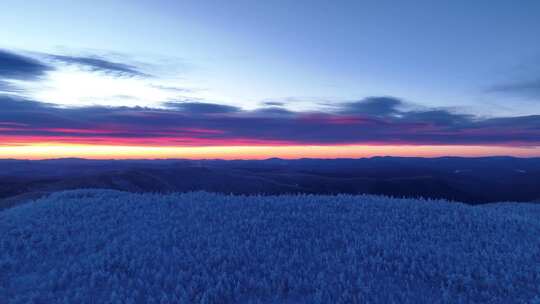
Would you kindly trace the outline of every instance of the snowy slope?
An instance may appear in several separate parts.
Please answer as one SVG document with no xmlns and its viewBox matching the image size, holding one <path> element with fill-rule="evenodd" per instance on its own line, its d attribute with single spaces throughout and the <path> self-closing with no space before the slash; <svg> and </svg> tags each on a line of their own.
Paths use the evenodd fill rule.
<svg viewBox="0 0 540 304">
<path fill-rule="evenodd" d="M 198 193 L 165 195 L 135 194 L 104 190 L 78 190 L 53 194 L 48 198 L 0 212 L 0 303 L 392 303 L 472 303 L 529 303 L 540 299 L 540 220 L 540 206 L 528 204 L 493 204 L 475 207 L 442 201 L 402 200 L 371 196 L 302 196 L 248 197 Z"/>
</svg>

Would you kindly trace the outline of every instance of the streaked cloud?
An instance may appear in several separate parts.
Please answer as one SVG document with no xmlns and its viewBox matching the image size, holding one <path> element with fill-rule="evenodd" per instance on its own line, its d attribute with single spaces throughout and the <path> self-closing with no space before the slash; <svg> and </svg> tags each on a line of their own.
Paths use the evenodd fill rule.
<svg viewBox="0 0 540 304">
<path fill-rule="evenodd" d="M 241 111 L 241 109 L 237 107 L 228 105 L 200 102 L 187 102 L 183 101 L 179 102 L 172 101 L 174 102 L 166 102 L 162 104 L 168 108 L 173 109 L 186 113 L 195 114 L 204 114 L 227 113 L 232 113 Z"/>
<path fill-rule="evenodd" d="M 44 75 L 48 71 L 53 69 L 52 67 L 43 63 L 38 60 L 31 57 L 0 49 L 0 79 L 32 80 L 36 79 Z"/>
<path fill-rule="evenodd" d="M 0 138 L 3 145 L 30 142 L 50 142 L 125 145 L 174 146 L 267 145 L 338 145 L 361 144 L 392 145 L 473 145 L 540 146 L 540 115 L 513 117 L 483 118 L 442 109 L 430 109 L 423 111 L 400 110 L 388 106 L 388 99 L 372 97 L 355 103 L 355 112 L 350 112 L 351 103 L 341 103 L 341 108 L 330 112 L 290 111 L 278 108 L 247 110 L 228 105 L 196 102 L 171 102 L 167 108 L 90 106 L 84 107 L 64 107 L 3 95 L 0 100 L 3 109 L 0 113 Z M 400 99 L 395 98 L 394 105 L 400 104 Z M 382 104 L 377 106 L 377 99 Z"/>
<path fill-rule="evenodd" d="M 524 96 L 529 97 L 540 98 L 540 76 L 539 78 L 508 83 L 496 85 L 488 89 L 488 92 L 511 94 Z"/>
<path fill-rule="evenodd" d="M 89 69 L 92 71 L 98 71 L 107 73 L 111 73 L 122 76 L 137 76 L 145 77 L 150 76 L 142 72 L 136 67 L 132 65 L 124 63 L 112 61 L 105 58 L 96 56 L 92 57 L 77 56 L 55 55 L 48 55 L 48 57 L 53 59 L 53 60 L 68 64 L 78 65 Z"/>
<path fill-rule="evenodd" d="M 284 102 L 276 101 L 265 101 L 261 104 L 268 106 L 272 106 L 281 107 L 285 105 L 285 103 Z"/>
<path fill-rule="evenodd" d="M 20 93 L 21 91 L 20 89 L 16 87 L 17 86 L 13 84 L 8 81 L 2 80 L 0 80 L 0 92 L 13 93 Z"/>
</svg>

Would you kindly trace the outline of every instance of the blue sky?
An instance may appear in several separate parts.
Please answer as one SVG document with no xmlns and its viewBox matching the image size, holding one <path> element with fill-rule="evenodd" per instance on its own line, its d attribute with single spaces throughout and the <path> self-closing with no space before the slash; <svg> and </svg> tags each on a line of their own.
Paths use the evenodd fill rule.
<svg viewBox="0 0 540 304">
<path fill-rule="evenodd" d="M 376 155 L 405 154 L 402 146 L 414 146 L 408 155 L 425 155 L 451 145 L 455 151 L 447 155 L 540 155 L 540 1 L 406 1 L 103 1 L 5 1 L 0 6 L 0 148 L 10 148 L 3 155 L 10 157 L 24 145 L 40 149 L 57 145 L 82 145 L 94 152 L 99 145 L 142 147 L 193 147 L 298 146 L 295 157 L 305 157 L 305 147 L 322 146 L 317 155 L 324 158 L 331 146 L 339 146 L 339 155 L 360 156 L 368 146 L 384 147 Z M 495 147 L 505 147 L 504 152 L 493 152 Z M 230 152 L 220 151 L 220 156 L 231 157 Z M 263 156 L 277 156 L 269 152 Z"/>
<path fill-rule="evenodd" d="M 446 1 L 411 1 L 399 3 L 391 1 L 16 1 L 6 0 L 0 9 L 2 48 L 19 51 L 77 56 L 99 56 L 137 66 L 154 77 L 145 81 L 157 86 L 172 86 L 186 90 L 182 93 L 157 95 L 161 98 L 196 98 L 254 109 L 264 101 L 283 101 L 291 109 L 312 109 L 328 103 L 359 100 L 371 96 L 392 96 L 403 99 L 416 107 L 452 107 L 468 113 L 497 116 L 540 113 L 540 1 Z M 50 102 L 64 92 L 35 95 Z M 77 99 L 92 100 L 92 96 L 72 96 Z M 41 90 L 33 84 L 32 91 Z"/>
</svg>

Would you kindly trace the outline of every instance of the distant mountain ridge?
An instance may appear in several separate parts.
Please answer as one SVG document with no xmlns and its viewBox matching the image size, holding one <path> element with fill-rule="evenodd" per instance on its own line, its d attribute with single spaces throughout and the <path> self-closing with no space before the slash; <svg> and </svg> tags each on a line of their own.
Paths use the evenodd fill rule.
<svg viewBox="0 0 540 304">
<path fill-rule="evenodd" d="M 296 193 L 329 194 L 345 193 L 352 194 L 379 194 L 400 197 L 416 197 L 441 198 L 475 204 L 499 201 L 531 202 L 540 200 L 540 158 L 487 157 L 473 158 L 449 157 L 434 158 L 375 157 L 358 159 L 296 159 L 292 160 L 275 158 L 264 160 L 193 160 L 179 159 L 157 160 L 107 160 L 61 159 L 35 161 L 23 160 L 0 160 L 0 207 L 15 204 L 20 200 L 62 190 L 85 188 L 99 188 L 138 192 L 182 192 L 203 190 L 211 192 L 243 194 L 285 194 Z"/>
</svg>

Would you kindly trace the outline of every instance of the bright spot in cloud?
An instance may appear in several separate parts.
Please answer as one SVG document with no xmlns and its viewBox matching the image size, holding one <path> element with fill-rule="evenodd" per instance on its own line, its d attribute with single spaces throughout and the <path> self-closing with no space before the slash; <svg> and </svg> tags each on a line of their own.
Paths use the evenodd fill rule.
<svg viewBox="0 0 540 304">
<path fill-rule="evenodd" d="M 38 82 L 24 82 L 18 83 L 33 99 L 45 102 L 68 106 L 91 106 L 95 105 L 108 106 L 126 106 L 159 107 L 161 103 L 178 98 L 181 92 L 184 98 L 186 93 L 162 88 L 173 85 L 169 82 L 152 78 L 126 76 L 113 73 L 86 70 L 71 66 L 64 66 L 48 73 L 46 78 Z"/>
</svg>

